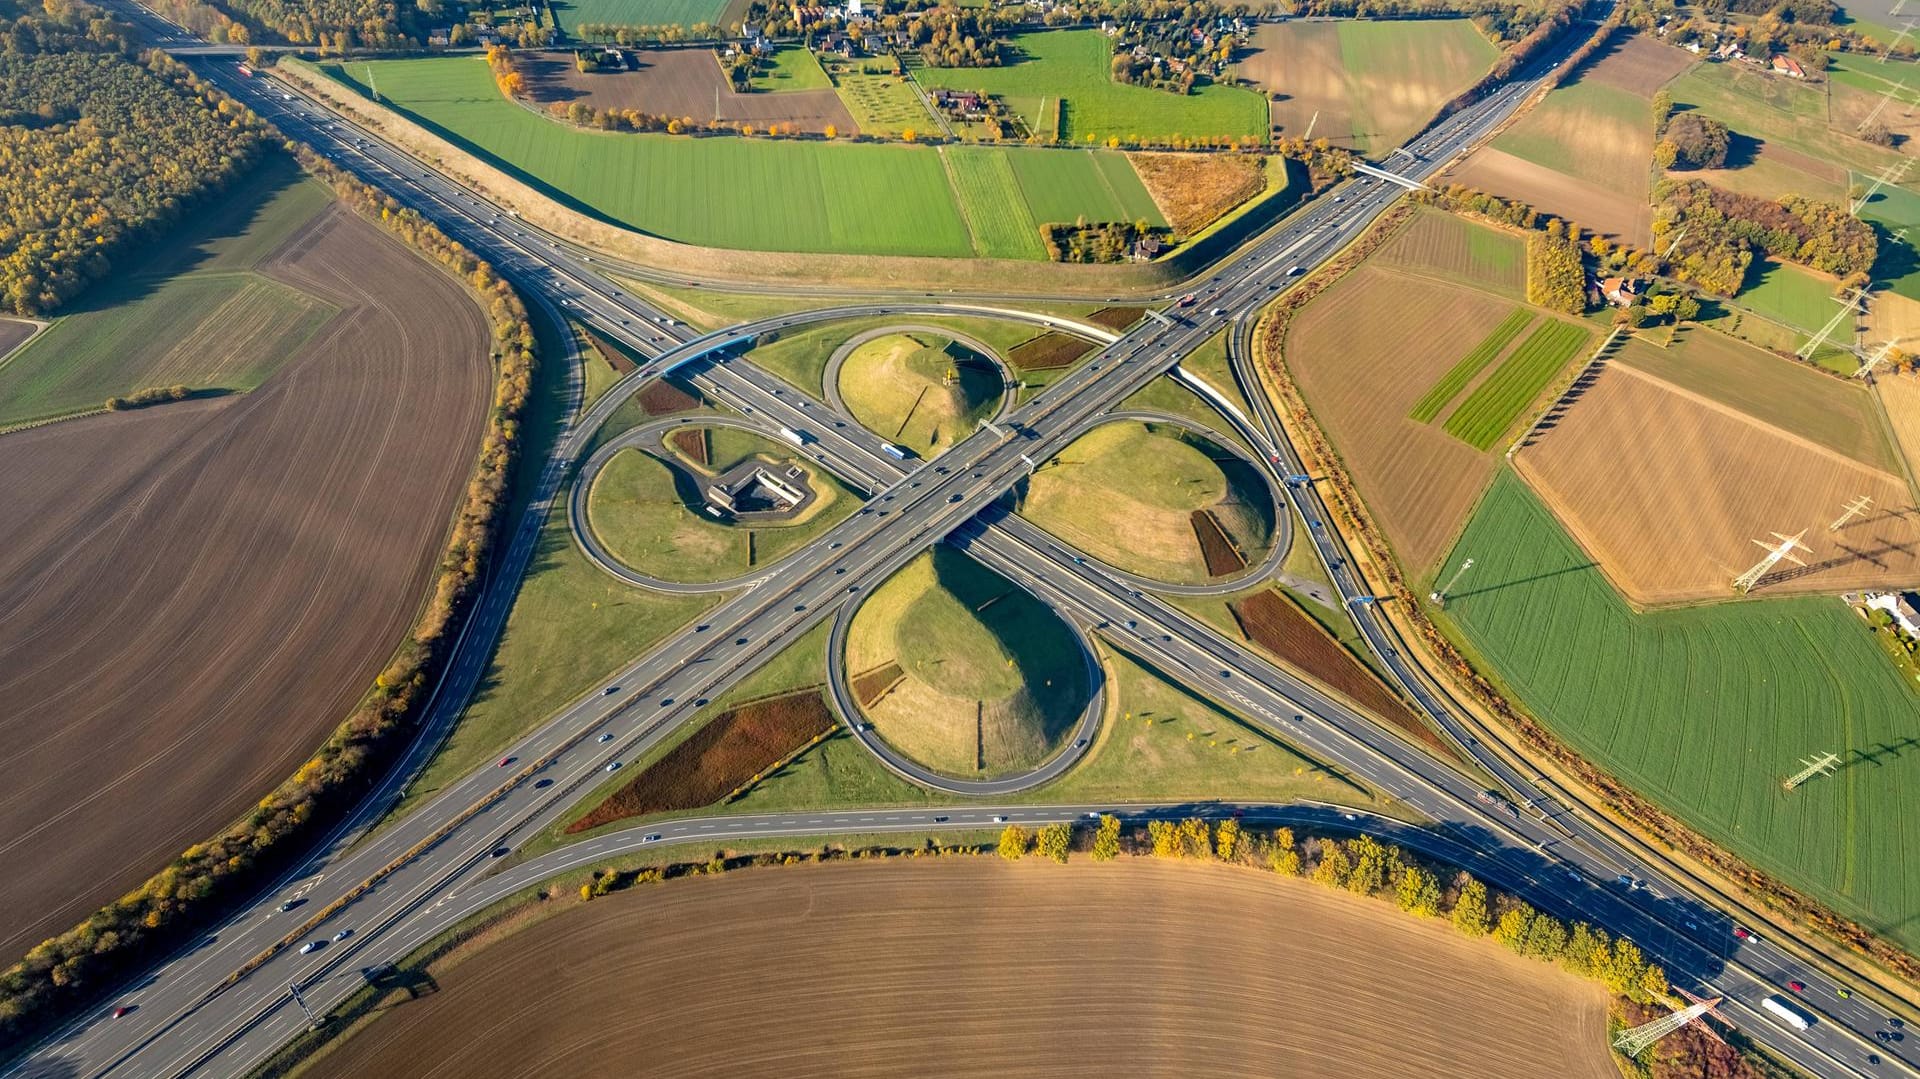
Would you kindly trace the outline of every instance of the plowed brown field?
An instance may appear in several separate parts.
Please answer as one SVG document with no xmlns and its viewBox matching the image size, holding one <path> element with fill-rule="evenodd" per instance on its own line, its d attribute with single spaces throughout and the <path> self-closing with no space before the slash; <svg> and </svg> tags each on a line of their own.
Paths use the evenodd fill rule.
<svg viewBox="0 0 1920 1079">
<path fill-rule="evenodd" d="M 0 858 L 0 952 L 12 957 L 158 870 L 170 856 L 228 823 L 300 763 L 366 689 L 412 621 L 472 463 L 488 402 L 487 323 L 462 286 L 365 222 L 334 208 L 303 229 L 262 269 L 339 306 L 341 312 L 259 389 L 246 395 L 77 420 L 0 437 L 0 649 Z"/>
<path fill-rule="evenodd" d="M 1612 1079 L 1601 989 L 1373 901 L 1252 870 L 1148 860 L 1059 865 L 976 859 L 786 867 L 695 878 L 617 894 L 540 922 L 435 975 L 438 991 L 401 1005 L 317 1061 L 309 1075 L 480 1079 L 529 1075 L 720 1077 L 883 1077 L 1286 1076 L 1302 1079 Z"/>
<path fill-rule="evenodd" d="M 1439 424 L 1419 424 L 1408 417 L 1413 404 L 1512 310 L 1512 303 L 1476 290 L 1365 265 L 1305 308 L 1294 320 L 1284 344 L 1284 359 L 1298 387 L 1345 462 L 1375 519 L 1416 576 L 1441 556 L 1493 471 L 1498 455 L 1479 452 L 1445 432 Z"/>
<path fill-rule="evenodd" d="M 1515 464 L 1627 598 L 1644 605 L 1729 597 L 1731 580 L 1762 556 L 1753 541 L 1806 530 L 1806 568 L 1785 563 L 1760 591 L 1767 594 L 1920 583 L 1920 518 L 1904 480 L 1632 368 L 1609 364 L 1557 424 L 1516 455 Z M 1874 498 L 1872 512 L 1834 533 L 1827 530 L 1845 502 L 1861 494 Z"/>
<path fill-rule="evenodd" d="M 30 323 L 9 319 L 0 319 L 0 362 L 4 360 L 13 350 L 33 336 L 36 327 Z"/>
<path fill-rule="evenodd" d="M 1694 57 L 1686 50 L 1637 33 L 1616 34 L 1602 55 L 1579 73 L 1578 79 L 1589 79 L 1648 98 L 1692 65 Z"/>
<path fill-rule="evenodd" d="M 1481 147 L 1445 177 L 1477 190 L 1527 202 L 1536 209 L 1572 220 L 1589 229 L 1616 237 L 1635 246 L 1645 246 L 1651 234 L 1651 206 L 1637 196 L 1573 177 L 1487 145 Z"/>
<path fill-rule="evenodd" d="M 832 124 L 842 138 L 859 132 L 854 119 L 832 89 L 737 94 L 731 90 L 711 49 L 635 50 L 642 65 L 636 72 L 580 73 L 567 56 L 539 55 L 520 58 L 516 65 L 527 77 L 529 96 L 543 104 L 581 102 L 603 109 L 632 109 L 649 114 L 692 119 L 699 123 L 747 121 L 763 127 L 771 123 L 792 124 L 805 131 L 817 133 Z"/>
</svg>

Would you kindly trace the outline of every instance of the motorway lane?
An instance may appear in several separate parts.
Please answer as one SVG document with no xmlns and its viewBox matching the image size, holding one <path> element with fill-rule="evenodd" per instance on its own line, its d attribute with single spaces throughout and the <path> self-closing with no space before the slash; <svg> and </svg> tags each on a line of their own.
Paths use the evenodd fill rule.
<svg viewBox="0 0 1920 1079">
<path fill-rule="evenodd" d="M 1364 221 L 1350 221 L 1344 228 L 1341 221 L 1334 220 L 1308 226 L 1317 227 L 1326 226 L 1326 234 L 1317 238 L 1320 243 L 1296 242 L 1290 245 L 1271 242 L 1258 245 L 1236 264 L 1244 267 L 1255 259 L 1265 259 L 1265 263 L 1253 263 L 1269 273 L 1277 268 L 1274 264 L 1284 260 L 1312 260 L 1324 254 L 1329 248 L 1343 243 L 1353 235 Z M 1462 114 L 1466 118 L 1457 117 L 1450 123 L 1455 137 L 1462 137 L 1482 131 L 1498 120 L 1498 116 L 1493 114 L 1498 110 L 1489 110 L 1479 113 Z M 1233 289 L 1236 279 L 1228 280 L 1226 273 L 1221 273 L 1202 290 L 1206 297 L 1205 303 L 1213 303 L 1219 299 L 1236 299 Z M 556 275 L 536 264 L 526 270 L 537 275 L 539 283 L 535 287 L 557 287 L 563 289 L 567 288 L 566 275 L 560 274 Z M 547 733 L 557 733 L 561 725 L 555 724 L 547 728 Z M 1435 131 L 1446 131 L 1450 125 L 1443 125 Z M 1044 419 L 1046 410 L 1042 409 L 1039 418 Z M 1305 214 L 1302 218 L 1312 218 L 1313 214 Z M 1237 299 L 1246 300 L 1251 296 L 1241 296 Z M 1316 238 L 1307 236 L 1308 242 Z M 1329 204 L 1320 204 L 1320 209 Z M 558 283 L 554 281 L 555 276 L 559 278 Z M 581 715 L 575 719 L 585 719 Z M 1383 189 L 1385 185 L 1376 185 Z M 470 849 L 470 845 L 461 849 Z M 1303 220 L 1300 224 L 1308 224 Z"/>
</svg>

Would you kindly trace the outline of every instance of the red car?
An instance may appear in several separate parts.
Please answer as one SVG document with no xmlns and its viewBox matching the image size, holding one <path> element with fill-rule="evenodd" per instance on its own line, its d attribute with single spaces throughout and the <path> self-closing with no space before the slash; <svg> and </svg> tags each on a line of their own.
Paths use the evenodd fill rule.
<svg viewBox="0 0 1920 1079">
<path fill-rule="evenodd" d="M 129 1014 L 134 1010 L 132 1006 L 120 1006 L 115 1009 L 112 1014 L 112 1018 L 116 1019 L 121 1018 Z"/>
<path fill-rule="evenodd" d="M 513 763 L 516 758 L 509 756 L 500 759 L 498 767 L 505 767 Z"/>
<path fill-rule="evenodd" d="M 1796 980 L 1788 981 L 1788 988 L 1797 993 L 1801 993 L 1805 991 L 1805 984 Z"/>
<path fill-rule="evenodd" d="M 1744 940 L 1749 939 L 1750 935 L 1749 931 L 1742 927 L 1736 926 L 1733 930 L 1734 935 L 1739 939 Z"/>
</svg>

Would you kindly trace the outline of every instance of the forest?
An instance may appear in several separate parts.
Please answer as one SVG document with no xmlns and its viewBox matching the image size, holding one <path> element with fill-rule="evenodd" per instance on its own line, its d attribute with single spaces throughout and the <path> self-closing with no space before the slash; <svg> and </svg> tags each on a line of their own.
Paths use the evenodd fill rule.
<svg viewBox="0 0 1920 1079">
<path fill-rule="evenodd" d="M 1739 194 L 1698 181 L 1665 181 L 1655 189 L 1654 246 L 1671 245 L 1669 260 L 1674 275 L 1728 296 L 1739 292 L 1756 250 L 1777 259 L 1795 262 L 1841 278 L 1846 285 L 1862 284 L 1877 255 L 1878 241 L 1872 226 L 1853 217 L 1842 204 L 1790 195 L 1779 201 Z"/>
<path fill-rule="evenodd" d="M 0 0 L 0 16 L 13 22 L 0 39 L 0 174 L 10 178 L 0 189 L 0 307 L 21 315 L 51 312 L 111 269 L 113 259 L 131 245 L 172 225 L 204 195 L 220 189 L 255 163 L 264 145 L 263 130 L 249 112 L 212 95 L 182 66 L 157 52 L 145 67 L 127 57 L 124 36 L 96 11 L 77 5 L 49 5 L 56 14 L 29 16 L 17 0 Z"/>
</svg>

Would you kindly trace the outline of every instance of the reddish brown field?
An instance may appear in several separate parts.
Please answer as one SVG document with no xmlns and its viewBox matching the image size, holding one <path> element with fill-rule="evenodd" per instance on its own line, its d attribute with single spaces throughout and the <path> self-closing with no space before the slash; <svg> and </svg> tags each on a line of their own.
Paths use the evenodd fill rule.
<svg viewBox="0 0 1920 1079">
<path fill-rule="evenodd" d="M 312 1075 L 484 1079 L 525 1076 L 786 1079 L 797 1076 L 1070 1079 L 1096 1075 L 1321 1079 L 1616 1079 L 1606 1047 L 1605 997 L 1598 986 L 1370 900 L 1265 872 L 1144 858 L 1095 865 L 1082 857 L 1067 865 L 979 858 L 839 863 L 738 871 L 616 893 L 541 921 L 433 974 L 438 991 L 392 1005 L 365 1029 L 313 1063 Z"/>
<path fill-rule="evenodd" d="M 621 374 L 629 373 L 636 369 L 636 365 L 623 349 L 590 328 L 582 327 L 582 331 L 595 351 L 611 370 Z M 648 388 L 665 384 L 657 381 Z"/>
<path fill-rule="evenodd" d="M 1139 322 L 1144 315 L 1146 309 L 1138 307 L 1117 306 L 1102 308 L 1087 316 L 1086 322 L 1121 333 Z"/>
<path fill-rule="evenodd" d="M 1786 564 L 1760 591 L 1766 594 L 1912 585 L 1920 581 L 1920 517 L 1903 477 L 1864 464 L 1632 368 L 1613 363 L 1556 424 L 1515 456 L 1515 464 L 1626 597 L 1645 605 L 1729 597 L 1731 580 L 1763 554 L 1752 541 L 1806 530 L 1806 569 Z M 1874 498 L 1873 512 L 1835 533 L 1826 529 L 1845 502 L 1861 494 Z"/>
<path fill-rule="evenodd" d="M 851 687 L 856 698 L 863 707 L 870 707 L 876 704 L 904 678 L 905 672 L 897 662 L 889 662 L 853 678 Z"/>
<path fill-rule="evenodd" d="M 566 829 L 571 834 L 630 817 L 697 808 L 713 804 L 834 728 L 836 722 L 817 688 L 744 704 L 720 714 Z"/>
<path fill-rule="evenodd" d="M 1541 211 L 1575 221 L 1586 228 L 1615 237 L 1638 246 L 1645 246 L 1651 233 L 1651 207 L 1637 196 L 1564 174 L 1487 145 L 1475 151 L 1463 163 L 1447 173 L 1446 179 L 1486 192 L 1526 202 Z"/>
<path fill-rule="evenodd" d="M 1192 510 L 1189 519 L 1209 576 L 1219 578 L 1238 572 L 1246 568 L 1246 563 L 1211 512 L 1207 510 Z"/>
<path fill-rule="evenodd" d="M 1277 656 L 1292 663 L 1416 741 L 1446 756 L 1454 755 L 1453 747 L 1414 715 L 1407 706 L 1323 628 L 1280 593 L 1268 589 L 1229 606 L 1245 637 Z"/>
<path fill-rule="evenodd" d="M 254 393 L 82 419 L 0 436 L 0 649 L 0 857 L 0 951 L 14 956 L 155 872 L 174 854 L 227 824 L 299 764 L 368 687 L 413 619 L 470 469 L 489 399 L 488 326 L 465 288 L 365 222 L 337 209 L 321 214 L 263 268 L 340 306 L 340 314 Z"/>
<path fill-rule="evenodd" d="M 1497 454 L 1479 452 L 1448 434 L 1437 424 L 1420 424 L 1407 417 L 1414 402 L 1512 310 L 1512 303 L 1469 288 L 1365 265 L 1310 304 L 1294 319 L 1284 343 L 1284 360 L 1300 390 L 1349 470 L 1372 514 L 1416 577 L 1442 555 L 1496 466 Z"/>
<path fill-rule="evenodd" d="M 30 323 L 9 319 L 0 318 L 0 361 L 4 360 L 13 350 L 34 335 L 35 327 Z"/>
<path fill-rule="evenodd" d="M 533 54 L 517 59 L 517 67 L 525 74 L 530 97 L 542 103 L 579 101 L 601 109 L 631 109 L 650 114 L 691 119 L 700 123 L 745 121 L 763 127 L 772 123 L 796 125 L 800 130 L 818 133 L 833 124 L 842 137 L 857 133 L 857 125 L 832 89 L 738 94 L 731 90 L 711 49 L 636 50 L 642 65 L 638 71 L 587 74 L 579 72 L 567 55 Z"/>
<path fill-rule="evenodd" d="M 1022 370 L 1043 370 L 1070 366 L 1096 347 L 1092 342 L 1050 331 L 1013 347 L 1005 358 L 1015 367 Z"/>
<path fill-rule="evenodd" d="M 682 428 L 671 433 L 669 440 L 674 449 L 698 465 L 705 466 L 709 463 L 709 445 L 707 428 Z"/>
<path fill-rule="evenodd" d="M 1258 158 L 1237 154 L 1209 154 L 1136 152 L 1127 155 L 1164 217 L 1180 235 L 1191 236 L 1233 208 L 1263 192 L 1266 182 L 1265 171 Z"/>
<path fill-rule="evenodd" d="M 636 396 L 637 403 L 648 416 L 661 417 L 695 409 L 703 404 L 702 398 L 689 386 L 679 382 L 677 376 L 670 376 L 649 382 Z"/>
</svg>

